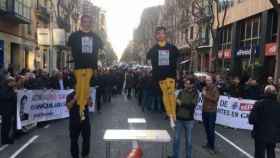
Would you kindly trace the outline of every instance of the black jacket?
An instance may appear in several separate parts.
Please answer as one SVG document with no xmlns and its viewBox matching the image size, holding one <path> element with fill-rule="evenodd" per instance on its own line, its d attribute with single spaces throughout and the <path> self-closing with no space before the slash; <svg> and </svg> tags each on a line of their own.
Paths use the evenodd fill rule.
<svg viewBox="0 0 280 158">
<path fill-rule="evenodd" d="M 163 80 L 169 77 L 169 78 L 173 78 L 176 79 L 177 59 L 178 61 L 179 55 L 179 51 L 177 47 L 176 46 L 169 43 L 168 43 L 163 47 L 161 47 L 157 44 L 148 51 L 147 56 L 146 55 L 147 60 L 151 60 L 151 63 L 153 68 L 152 70 L 153 78 L 157 81 Z"/>
<path fill-rule="evenodd" d="M 90 32 L 86 33 L 81 31 L 78 31 L 71 34 L 68 41 L 68 45 L 71 49 L 72 55 L 74 60 L 75 68 L 76 69 L 93 68 L 97 68 L 97 61 L 99 49 L 103 49 L 103 43 L 101 39 L 96 33 Z"/>
<path fill-rule="evenodd" d="M 252 134 L 255 140 L 261 141 L 267 143 L 273 143 L 280 142 L 280 121 L 279 117 L 280 113 L 280 104 L 276 101 L 275 97 L 265 97 L 265 98 L 255 103 L 255 105 L 251 112 L 250 116 L 249 117 L 249 123 L 254 125 L 254 128 Z"/>
<path fill-rule="evenodd" d="M 0 114 L 3 115 L 16 115 L 17 97 L 16 92 L 10 87 L 6 86 L 3 86 L 3 89 L 1 86 L 0 93 Z"/>
<path fill-rule="evenodd" d="M 57 78 L 53 78 L 52 80 L 51 78 L 50 87 L 51 88 L 56 90 L 60 90 L 60 86 L 59 81 Z M 63 80 L 63 85 L 64 89 L 67 89 L 68 85 L 67 86 L 67 82 L 64 78 Z"/>
</svg>

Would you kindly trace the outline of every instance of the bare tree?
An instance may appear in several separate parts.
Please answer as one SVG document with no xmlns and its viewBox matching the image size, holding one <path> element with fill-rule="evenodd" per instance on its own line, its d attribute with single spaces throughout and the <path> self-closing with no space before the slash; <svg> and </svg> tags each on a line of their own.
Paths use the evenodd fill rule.
<svg viewBox="0 0 280 158">
<path fill-rule="evenodd" d="M 214 67 L 214 71 L 218 70 L 217 69 L 218 50 L 219 40 L 219 32 L 220 28 L 224 27 L 226 17 L 229 5 L 230 5 L 231 1 L 229 0 L 187 0 L 189 1 L 183 0 L 177 0 L 177 4 L 179 8 L 180 8 L 182 12 L 180 18 L 180 22 L 179 29 L 188 33 L 186 28 L 187 28 L 191 25 L 196 25 L 199 29 L 202 25 L 207 28 L 211 31 L 211 37 L 213 41 L 212 52 L 215 56 Z M 189 46 L 191 50 L 191 55 L 192 57 L 197 55 L 197 50 L 201 43 L 201 30 L 197 30 L 192 41 L 186 36 L 186 41 Z M 224 66 L 224 51 L 223 53 L 223 68 Z M 193 62 L 193 60 L 190 61 Z M 193 65 L 193 63 L 190 64 Z"/>
<path fill-rule="evenodd" d="M 276 58 L 276 62 L 275 67 L 274 80 L 276 81 L 280 76 L 280 53 L 279 55 L 280 48 L 279 50 L 280 46 L 280 35 L 279 37 L 280 33 L 280 6 L 278 2 L 278 0 L 269 0 L 277 14 L 278 18 L 278 23 L 277 34 L 277 38 L 276 42 L 277 40 L 276 49 L 277 50 L 276 53 L 277 51 Z"/>
</svg>

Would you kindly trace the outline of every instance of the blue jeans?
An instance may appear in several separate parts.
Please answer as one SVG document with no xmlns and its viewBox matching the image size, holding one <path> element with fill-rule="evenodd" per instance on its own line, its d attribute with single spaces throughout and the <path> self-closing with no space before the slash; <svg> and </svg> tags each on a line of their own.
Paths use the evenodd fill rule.
<svg viewBox="0 0 280 158">
<path fill-rule="evenodd" d="M 152 97 L 152 111 L 157 112 L 162 112 L 163 111 L 162 108 L 162 101 L 161 96 L 157 95 L 159 96 L 155 95 Z"/>
<path fill-rule="evenodd" d="M 142 106 L 143 111 L 147 110 L 151 110 L 152 102 L 152 94 L 150 90 L 148 90 L 144 89 L 143 94 L 143 108 Z"/>
<path fill-rule="evenodd" d="M 182 129 L 184 128 L 185 130 L 186 146 L 186 154 L 187 158 L 192 158 L 192 130 L 194 125 L 194 121 L 189 121 L 177 120 L 176 122 L 175 133 L 175 137 L 173 145 L 173 158 L 179 158 L 180 154 L 180 141 L 182 140 L 181 135 Z"/>
<path fill-rule="evenodd" d="M 215 128 L 216 116 L 216 112 L 203 112 L 202 115 L 203 123 L 205 130 L 207 138 L 207 145 L 209 148 L 214 150 L 215 148 Z"/>
</svg>

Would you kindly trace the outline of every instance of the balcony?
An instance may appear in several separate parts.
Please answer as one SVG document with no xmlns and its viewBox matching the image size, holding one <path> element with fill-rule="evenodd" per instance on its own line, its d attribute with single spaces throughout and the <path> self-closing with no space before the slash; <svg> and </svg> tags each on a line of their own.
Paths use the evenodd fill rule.
<svg viewBox="0 0 280 158">
<path fill-rule="evenodd" d="M 4 18 L 10 21 L 13 21 L 19 24 L 30 24 L 31 22 L 31 7 L 30 7 L 25 3 L 23 3 L 27 1 L 15 0 L 0 0 L 0 15 Z"/>
<path fill-rule="evenodd" d="M 59 28 L 61 28 L 65 29 L 66 32 L 70 32 L 71 30 L 70 20 L 66 19 L 65 17 L 59 16 L 58 16 L 56 20 L 57 20 L 57 24 Z"/>
<path fill-rule="evenodd" d="M 50 21 L 50 14 L 47 8 L 42 6 L 37 6 L 36 13 L 37 17 L 41 20 L 46 23 L 49 23 Z"/>
</svg>

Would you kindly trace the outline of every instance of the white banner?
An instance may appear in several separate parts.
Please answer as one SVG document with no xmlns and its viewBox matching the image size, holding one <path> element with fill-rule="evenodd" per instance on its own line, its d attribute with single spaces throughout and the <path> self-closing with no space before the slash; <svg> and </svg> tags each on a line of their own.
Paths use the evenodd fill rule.
<svg viewBox="0 0 280 158">
<path fill-rule="evenodd" d="M 248 100 L 235 98 L 224 96 L 220 96 L 218 104 L 217 119 L 217 124 L 218 124 L 234 128 L 243 129 L 253 130 L 253 126 L 249 124 L 248 119 L 250 113 L 256 101 L 252 100 Z"/>
<path fill-rule="evenodd" d="M 203 102 L 202 93 L 198 93 L 198 98 L 197 103 L 194 114 L 194 119 L 198 121 L 202 121 L 202 114 Z"/>
<path fill-rule="evenodd" d="M 253 126 L 249 124 L 248 119 L 250 112 L 252 109 L 256 101 L 254 100 L 249 100 L 234 98 L 226 96 L 220 96 L 219 98 L 217 110 L 217 117 L 216 124 L 234 128 L 252 130 Z M 198 102 L 195 110 L 194 117 L 195 120 L 202 121 L 202 114 L 203 102 L 202 95 L 203 94 L 199 93 Z"/>
<path fill-rule="evenodd" d="M 22 126 L 24 126 L 38 122 L 39 122 L 58 119 L 65 118 L 69 117 L 69 113 L 67 108 L 65 104 L 66 104 L 66 99 L 67 95 L 71 93 L 74 90 L 22 90 L 17 92 L 17 129 L 22 129 Z"/>
<path fill-rule="evenodd" d="M 21 91 L 17 91 L 17 129 L 22 129 L 22 127 L 39 122 L 59 119 L 66 118 L 70 117 L 69 116 L 69 112 L 65 104 L 66 104 L 66 97 L 74 90 L 19 90 Z M 93 106 L 89 108 L 90 113 L 95 111 L 95 106 L 96 90 L 95 88 L 91 88 L 91 96 L 92 98 Z"/>
</svg>

